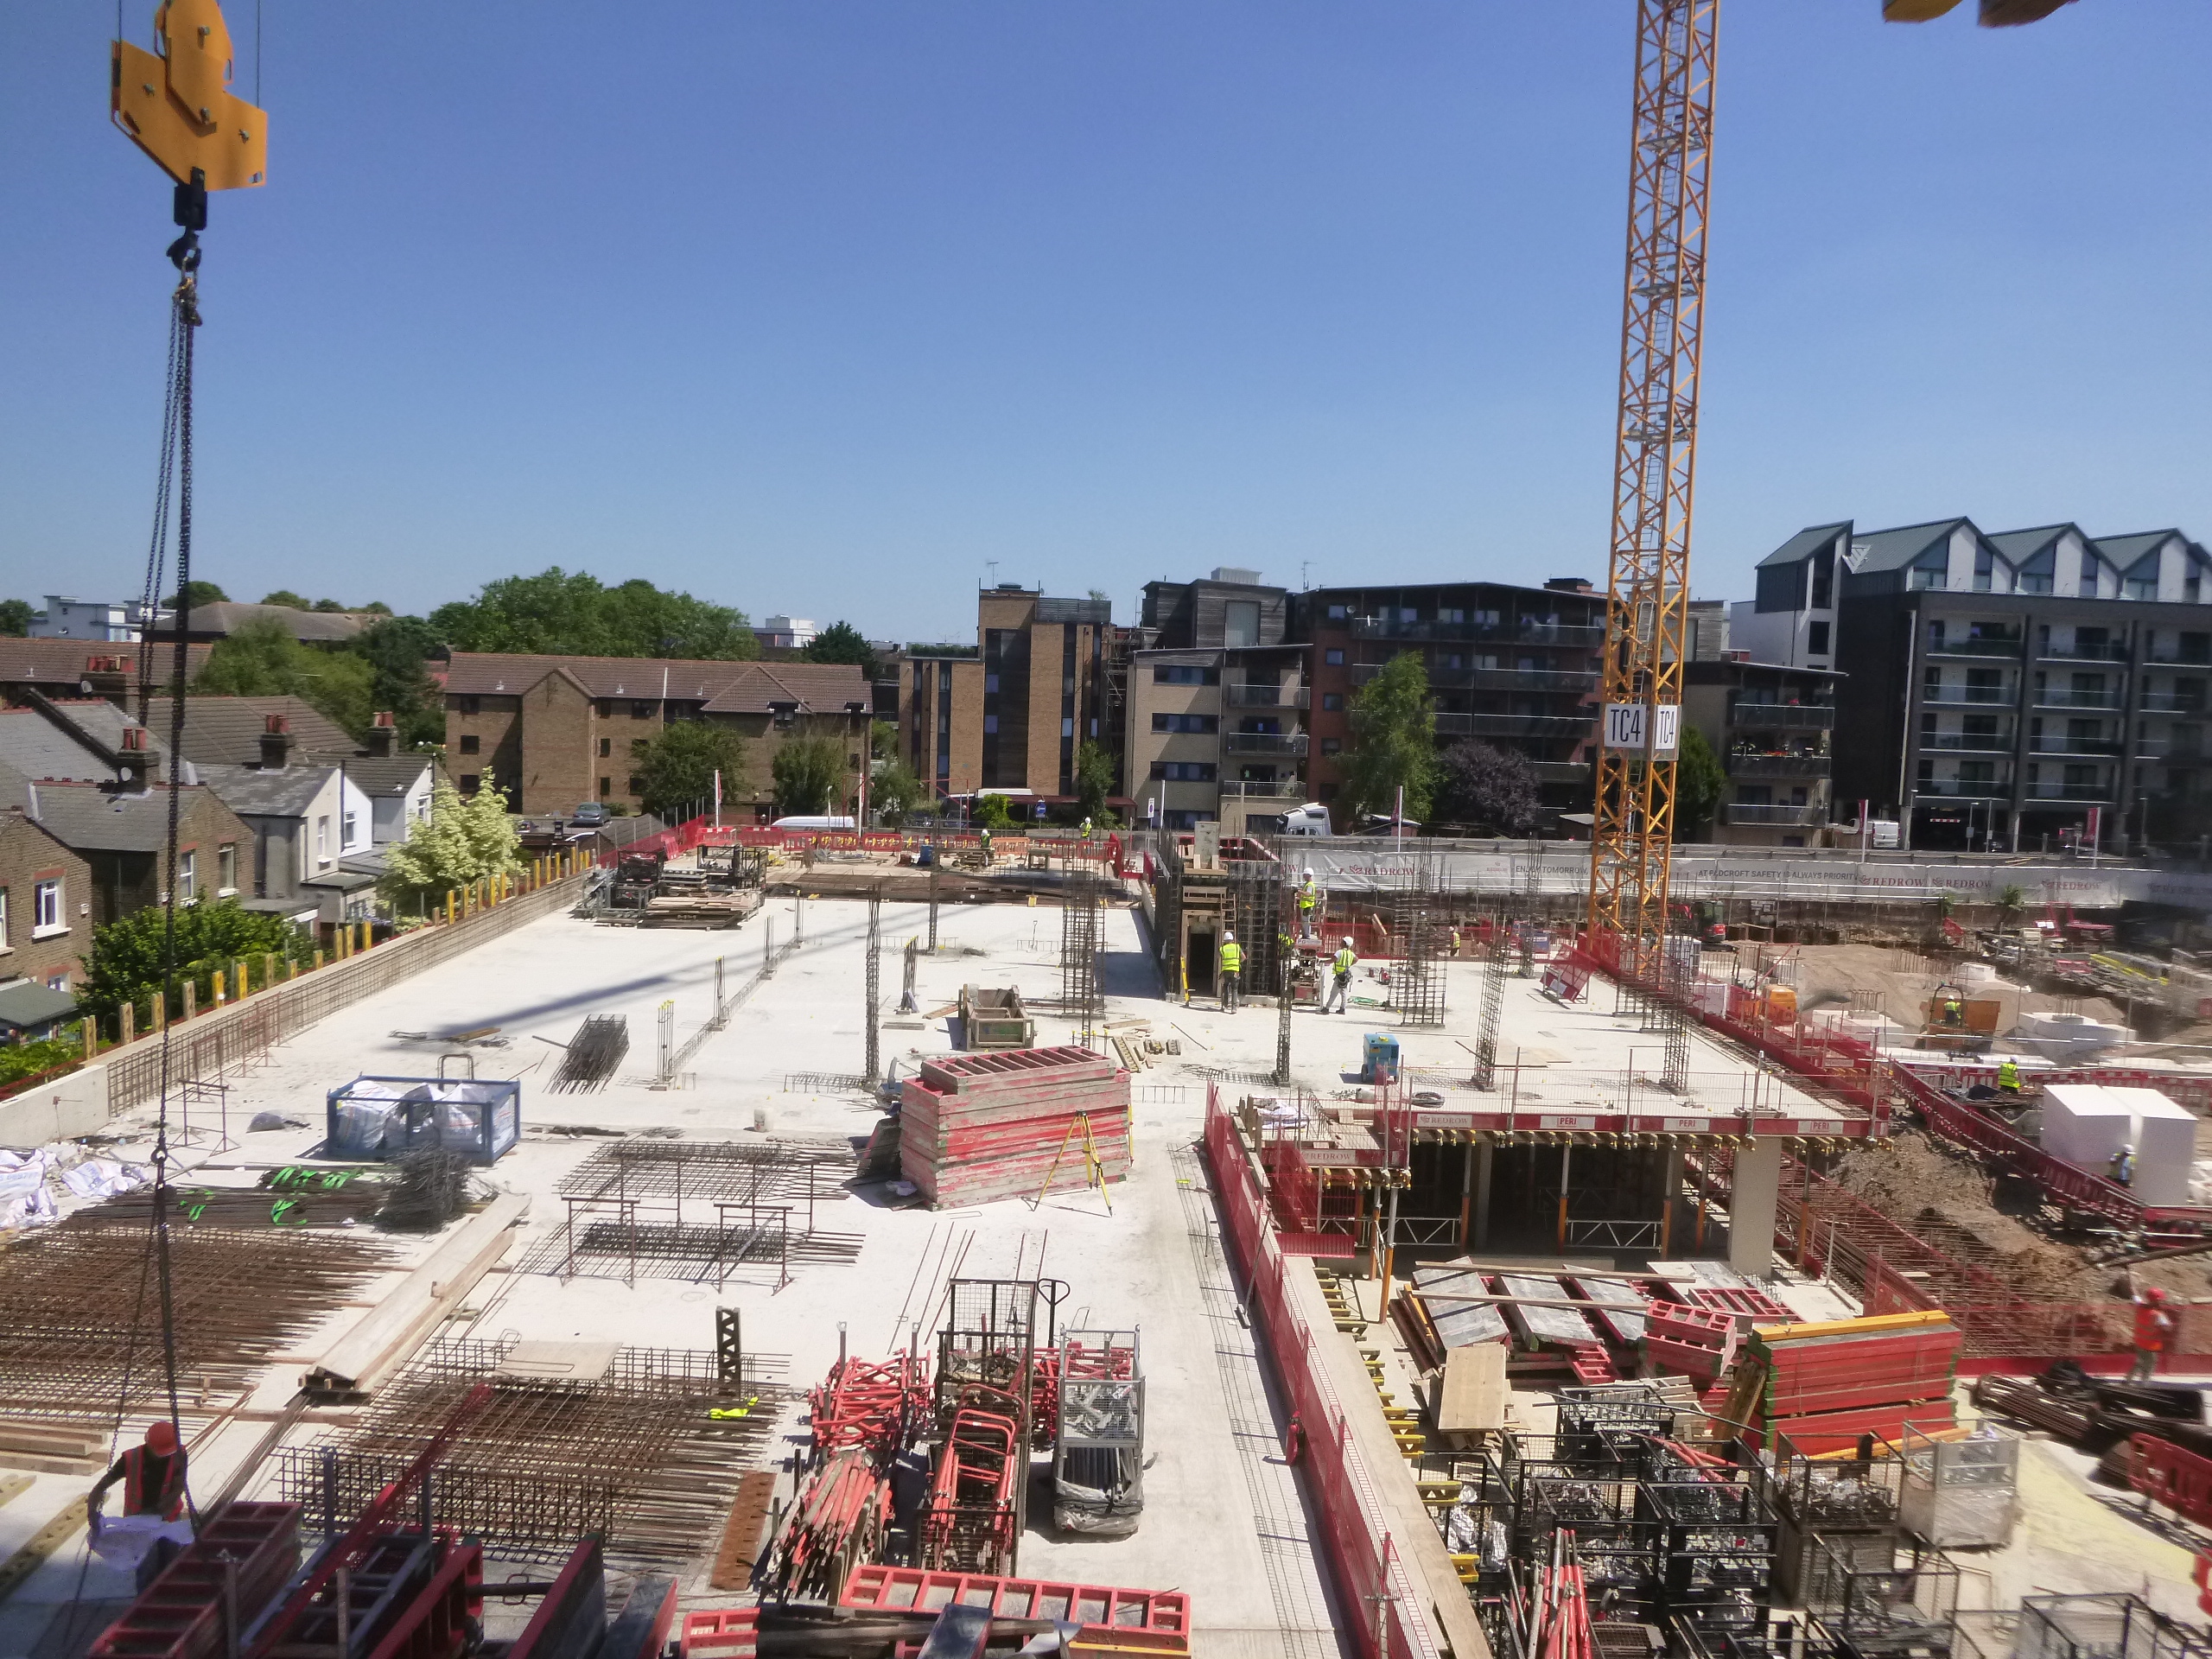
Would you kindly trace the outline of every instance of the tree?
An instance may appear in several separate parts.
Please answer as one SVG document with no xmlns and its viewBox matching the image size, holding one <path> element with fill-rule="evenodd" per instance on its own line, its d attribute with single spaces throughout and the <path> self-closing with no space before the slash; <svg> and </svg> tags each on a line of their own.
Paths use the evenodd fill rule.
<svg viewBox="0 0 2212 1659">
<path fill-rule="evenodd" d="M 898 757 L 898 744 L 899 730 L 895 721 L 875 720 L 870 723 L 870 757 L 876 761 L 895 761 Z"/>
<path fill-rule="evenodd" d="M 245 910 L 235 899 L 181 906 L 176 910 L 173 972 L 164 976 L 166 914 L 158 905 L 143 908 L 96 930 L 79 997 L 81 1006 L 102 1017 L 113 1014 L 124 1002 L 137 1002 L 163 985 L 176 986 L 200 964 L 276 953 L 289 959 L 309 948 L 304 937 L 281 917 Z"/>
<path fill-rule="evenodd" d="M 1681 724 L 1676 763 L 1675 808 L 1675 837 L 1681 842 L 1706 840 L 1728 786 L 1726 770 L 1700 729 L 1685 721 Z"/>
<path fill-rule="evenodd" d="M 1478 740 L 1465 740 L 1446 748 L 1439 758 L 1437 783 L 1438 810 L 1449 822 L 1484 824 L 1501 835 L 1521 836 L 1535 828 L 1541 815 L 1539 782 L 1533 763 L 1522 753 Z"/>
<path fill-rule="evenodd" d="M 1402 652 L 1379 671 L 1374 678 L 1353 695 L 1350 713 L 1351 741 L 1346 753 L 1344 802 L 1350 813 L 1393 813 L 1402 787 L 1406 817 L 1420 821 L 1428 817 L 1435 771 L 1434 721 L 1424 664 L 1417 653 Z"/>
<path fill-rule="evenodd" d="M 180 593 L 173 594 L 160 602 L 163 607 L 174 609 L 179 606 L 183 593 L 188 593 L 192 607 L 196 609 L 211 604 L 228 602 L 228 596 L 221 588 L 213 582 L 194 579 Z"/>
<path fill-rule="evenodd" d="M 586 572 L 568 573 L 555 566 L 535 576 L 512 576 L 486 583 L 474 598 L 442 606 L 428 619 L 435 632 L 454 648 L 466 651 L 738 660 L 757 658 L 760 648 L 744 613 L 658 588 L 641 578 L 609 588 Z"/>
<path fill-rule="evenodd" d="M 804 660 L 823 664 L 845 664 L 861 667 L 864 678 L 872 682 L 877 676 L 877 659 L 867 639 L 851 624 L 840 620 L 820 631 L 801 652 Z"/>
<path fill-rule="evenodd" d="M 410 826 L 407 839 L 390 849 L 378 889 L 396 911 L 412 909 L 419 915 L 449 892 L 489 875 L 506 874 L 520 868 L 519 844 L 501 793 L 486 788 L 473 798 L 463 798 L 442 772 L 434 781 L 430 815 Z"/>
<path fill-rule="evenodd" d="M 883 814 L 884 821 L 893 828 L 901 827 L 908 815 L 931 798 L 930 790 L 911 769 L 895 760 L 878 768 L 871 779 L 870 804 Z"/>
<path fill-rule="evenodd" d="M 12 599 L 0 601 L 0 637 L 27 637 L 35 615 L 33 607 L 26 601 Z"/>
<path fill-rule="evenodd" d="M 411 617 L 391 617 L 371 626 L 348 642 L 346 650 L 368 662 L 372 671 L 370 696 L 372 709 L 392 712 L 403 748 L 442 743 L 445 728 L 442 696 L 426 664 L 438 646 L 436 639 L 428 622 Z"/>
<path fill-rule="evenodd" d="M 1006 796 L 995 793 L 975 797 L 969 815 L 970 823 L 975 828 L 989 830 L 995 834 L 1010 830 L 1015 826 Z"/>
<path fill-rule="evenodd" d="M 193 689 L 211 695 L 264 696 L 286 695 L 302 697 L 358 739 L 365 736 L 371 723 L 375 671 L 367 658 L 346 651 L 321 651 L 301 644 L 280 620 L 264 618 L 250 621 L 213 645 Z"/>
<path fill-rule="evenodd" d="M 632 765 L 644 809 L 667 819 L 675 810 L 709 798 L 714 791 L 714 775 L 720 770 L 726 795 L 736 791 L 743 779 L 743 741 L 738 732 L 728 726 L 699 720 L 672 721 L 639 751 Z"/>
<path fill-rule="evenodd" d="M 846 774 L 846 752 L 842 741 L 825 736 L 806 736 L 789 740 L 776 750 L 771 767 L 777 814 L 780 816 L 813 816 L 835 812 Z"/>
<path fill-rule="evenodd" d="M 1118 773 L 1110 753 L 1098 742 L 1086 740 L 1077 747 L 1074 771 L 1074 783 L 1080 817 L 1094 820 L 1097 825 L 1107 825 L 1116 822 L 1105 803 L 1118 782 Z"/>
<path fill-rule="evenodd" d="M 281 588 L 266 594 L 259 602 L 264 605 L 277 606 L 302 610 L 309 608 L 309 601 L 290 589 Z"/>
</svg>

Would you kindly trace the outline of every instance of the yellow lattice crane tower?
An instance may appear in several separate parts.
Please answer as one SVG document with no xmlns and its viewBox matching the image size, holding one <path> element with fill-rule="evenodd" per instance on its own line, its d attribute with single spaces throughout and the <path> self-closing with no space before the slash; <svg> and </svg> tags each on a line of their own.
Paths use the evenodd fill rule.
<svg viewBox="0 0 2212 1659">
<path fill-rule="evenodd" d="M 1670 870 L 1698 412 L 1719 0 L 1638 0 L 1636 86 L 1615 475 L 1588 921 L 1600 952 L 1617 938 L 1622 975 L 1658 980 Z"/>
</svg>

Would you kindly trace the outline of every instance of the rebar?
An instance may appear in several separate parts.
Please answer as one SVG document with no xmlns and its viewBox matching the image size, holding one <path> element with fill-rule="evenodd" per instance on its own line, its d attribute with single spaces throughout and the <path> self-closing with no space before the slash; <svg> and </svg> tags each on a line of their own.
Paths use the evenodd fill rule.
<svg viewBox="0 0 2212 1659">
<path fill-rule="evenodd" d="M 395 1230 L 433 1230 L 458 1217 L 467 1202 L 468 1155 L 435 1146 L 406 1153 L 397 1160 L 397 1177 L 389 1188 L 390 1195 L 377 1213 L 378 1224 Z"/>
<path fill-rule="evenodd" d="M 880 1076 L 880 932 L 882 892 L 880 883 L 868 895 L 864 992 L 866 1037 L 864 1077 L 872 1085 Z"/>
<path fill-rule="evenodd" d="M 1276 1057 L 1273 1081 L 1279 1086 L 1287 1087 L 1292 1082 L 1291 1065 L 1292 1014 L 1294 999 L 1293 961 L 1286 955 L 1278 963 L 1278 1027 L 1276 1037 Z"/>
<path fill-rule="evenodd" d="M 1393 926 L 1400 955 L 1392 982 L 1402 1027 L 1438 1027 L 1445 1022 L 1446 976 L 1435 959 L 1435 904 L 1439 870 L 1432 855 L 1419 849 L 1403 855 L 1405 861 L 1395 881 Z"/>
<path fill-rule="evenodd" d="M 1063 891 L 1061 957 L 1062 976 L 1061 1011 L 1077 1020 L 1076 1043 L 1086 1048 L 1092 1046 L 1103 1010 L 1097 977 L 1101 909 L 1104 900 L 1103 887 L 1095 874 L 1070 872 Z"/>
<path fill-rule="evenodd" d="M 586 1018 L 569 1044 L 561 1065 L 551 1082 L 550 1088 L 558 1092 L 574 1092 L 602 1088 L 613 1077 L 630 1047 L 626 1016 L 598 1015 Z"/>
<path fill-rule="evenodd" d="M 1472 1085 L 1485 1092 L 1496 1087 L 1497 1037 L 1504 987 L 1506 957 L 1510 944 L 1509 930 L 1503 914 L 1492 918 L 1488 950 L 1484 962 L 1483 987 Z"/>
</svg>

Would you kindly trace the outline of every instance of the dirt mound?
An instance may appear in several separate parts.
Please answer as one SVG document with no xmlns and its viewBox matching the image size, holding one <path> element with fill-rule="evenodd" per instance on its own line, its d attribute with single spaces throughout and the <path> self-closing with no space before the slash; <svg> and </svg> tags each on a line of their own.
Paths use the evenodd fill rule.
<svg viewBox="0 0 2212 1659">
<path fill-rule="evenodd" d="M 1875 1209 L 1910 1226 L 1914 1217 L 1937 1206 L 1959 1214 L 1982 1211 L 1996 1216 L 1989 1203 L 1989 1182 L 1977 1169 L 1942 1153 L 1916 1130 L 1899 1130 L 1887 1147 L 1862 1147 L 1846 1154 L 1836 1169 L 1836 1179 L 1856 1197 Z"/>
</svg>

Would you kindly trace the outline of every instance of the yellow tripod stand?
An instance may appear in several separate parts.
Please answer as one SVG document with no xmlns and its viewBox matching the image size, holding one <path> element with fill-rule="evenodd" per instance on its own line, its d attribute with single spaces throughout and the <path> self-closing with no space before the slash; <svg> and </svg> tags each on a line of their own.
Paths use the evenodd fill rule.
<svg viewBox="0 0 2212 1659">
<path fill-rule="evenodd" d="M 1102 1162 L 1096 1152 L 1088 1114 L 1077 1114 L 1067 1128 L 1036 1198 L 1032 1203 L 1033 1211 L 1040 1206 L 1051 1187 L 1060 1164 L 1078 1132 L 1081 1137 L 1081 1151 L 1089 1185 L 1096 1188 L 1105 1203 L 1108 1213 L 1111 1214 L 1111 1200 Z"/>
</svg>

